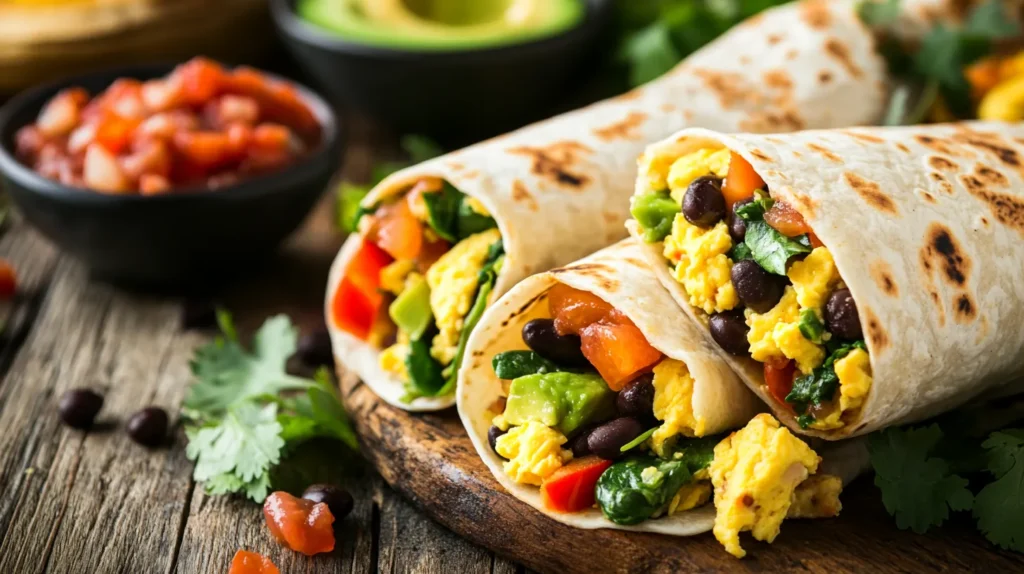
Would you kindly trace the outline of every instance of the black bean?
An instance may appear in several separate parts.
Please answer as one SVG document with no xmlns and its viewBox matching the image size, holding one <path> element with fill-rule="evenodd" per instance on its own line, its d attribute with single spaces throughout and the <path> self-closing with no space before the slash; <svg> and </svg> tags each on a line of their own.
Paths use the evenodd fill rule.
<svg viewBox="0 0 1024 574">
<path fill-rule="evenodd" d="M 333 365 L 333 350 L 329 334 L 324 326 L 310 332 L 303 334 L 300 338 L 297 347 L 297 353 L 300 359 L 306 366 L 315 367 L 324 365 L 329 366 Z"/>
<path fill-rule="evenodd" d="M 85 389 L 73 389 L 64 393 L 59 400 L 58 409 L 61 420 L 67 425 L 79 429 L 85 429 L 91 426 L 96 416 L 101 409 L 105 399 L 95 392 Z"/>
<path fill-rule="evenodd" d="M 653 384 L 653 373 L 645 373 L 626 384 L 616 397 L 616 408 L 619 416 L 633 416 L 642 420 L 651 418 L 653 414 L 653 406 L 655 390 Z"/>
<path fill-rule="evenodd" d="M 856 304 L 849 289 L 838 289 L 830 295 L 825 306 L 824 315 L 828 331 L 839 338 L 854 340 L 863 338 L 862 329 Z"/>
<path fill-rule="evenodd" d="M 523 340 L 530 349 L 547 359 L 563 366 L 581 366 L 586 365 L 587 361 L 581 350 L 581 341 L 578 335 L 559 335 L 555 329 L 553 319 L 534 319 L 525 324 L 522 330 Z"/>
<path fill-rule="evenodd" d="M 507 432 L 502 430 L 498 427 L 492 425 L 488 432 L 488 441 L 493 451 L 497 453 L 496 447 L 496 443 L 498 438 Z"/>
<path fill-rule="evenodd" d="M 727 223 L 731 237 L 735 243 L 743 242 L 745 238 L 746 228 L 746 221 L 736 214 L 736 209 L 753 202 L 752 198 L 739 201 L 733 204 L 727 219 Z"/>
<path fill-rule="evenodd" d="M 588 441 L 590 435 L 593 431 L 594 427 L 581 430 L 570 442 L 570 448 L 575 458 L 579 458 L 591 454 L 591 453 Z"/>
<path fill-rule="evenodd" d="M 330 484 L 314 484 L 305 489 L 301 498 L 317 503 L 325 503 L 328 507 L 335 520 L 335 525 L 352 511 L 354 504 L 353 496 L 346 489 Z"/>
<path fill-rule="evenodd" d="M 137 443 L 146 446 L 155 447 L 161 444 L 166 437 L 168 424 L 168 415 L 161 407 L 147 407 L 133 414 L 127 422 L 127 432 L 130 438 Z"/>
<path fill-rule="evenodd" d="M 772 309 L 782 297 L 786 283 L 786 278 L 782 276 L 771 274 L 754 261 L 750 260 L 744 260 L 735 263 L 731 270 L 731 280 L 738 296 L 745 306 L 759 313 L 764 313 Z"/>
<path fill-rule="evenodd" d="M 604 459 L 612 460 L 622 455 L 620 449 L 645 431 L 644 427 L 637 419 L 630 417 L 621 417 L 596 427 L 590 434 L 587 441 L 590 452 Z"/>
<path fill-rule="evenodd" d="M 747 336 L 749 329 L 744 317 L 742 310 L 736 310 L 715 314 L 710 317 L 709 324 L 712 337 L 720 347 L 730 354 L 741 356 L 748 354 L 749 346 Z"/>
<path fill-rule="evenodd" d="M 722 180 L 711 176 L 705 176 L 696 179 L 689 184 L 682 201 L 682 210 L 684 215 L 689 222 L 700 227 L 709 228 L 723 219 L 726 214 L 726 203 L 721 191 Z"/>
</svg>

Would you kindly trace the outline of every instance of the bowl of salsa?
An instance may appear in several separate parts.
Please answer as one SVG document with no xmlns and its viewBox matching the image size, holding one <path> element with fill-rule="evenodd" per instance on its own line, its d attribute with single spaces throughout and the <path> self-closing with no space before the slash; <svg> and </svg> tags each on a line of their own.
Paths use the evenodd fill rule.
<svg viewBox="0 0 1024 574">
<path fill-rule="evenodd" d="M 0 109 L 0 177 L 25 218 L 62 249 L 84 262 L 94 274 L 106 279 L 143 286 L 170 285 L 201 285 L 232 276 L 271 253 L 303 220 L 326 187 L 340 155 L 339 127 L 332 109 L 311 90 L 270 74 L 247 67 L 229 68 L 201 57 L 176 66 L 158 66 L 101 73 L 53 84 L 19 94 Z"/>
</svg>

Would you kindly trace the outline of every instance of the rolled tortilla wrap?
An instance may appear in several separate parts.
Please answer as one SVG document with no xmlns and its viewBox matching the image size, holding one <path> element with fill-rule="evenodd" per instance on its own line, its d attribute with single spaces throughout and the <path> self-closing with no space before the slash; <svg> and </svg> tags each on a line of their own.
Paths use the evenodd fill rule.
<svg viewBox="0 0 1024 574">
<path fill-rule="evenodd" d="M 643 247 L 633 240 L 625 240 L 568 266 L 529 277 L 500 298 L 485 314 L 470 339 L 467 357 L 460 372 L 457 394 L 459 414 L 478 453 L 501 485 L 512 494 L 555 520 L 581 528 L 615 528 L 678 535 L 692 535 L 711 530 L 715 522 L 715 507 L 708 503 L 690 510 L 647 520 L 635 525 L 618 524 L 605 517 L 601 510 L 590 508 L 577 512 L 556 512 L 547 507 L 537 486 L 518 482 L 505 470 L 506 461 L 490 447 L 488 434 L 493 419 L 505 409 L 505 385 L 492 368 L 492 358 L 505 351 L 525 349 L 521 333 L 524 325 L 531 320 L 550 316 L 547 297 L 558 283 L 596 295 L 627 316 L 653 346 L 669 359 L 683 362 L 693 379 L 691 406 L 696 419 L 704 422 L 701 435 L 714 435 L 743 426 L 763 407 L 742 385 L 716 354 L 713 341 L 680 310 L 643 260 Z M 818 451 L 824 457 L 817 474 L 833 474 L 848 483 L 866 467 L 866 452 L 859 442 L 830 445 L 831 449 Z"/>
<path fill-rule="evenodd" d="M 516 131 L 401 171 L 380 183 L 362 203 L 367 208 L 396 201 L 425 178 L 440 178 L 487 209 L 496 221 L 503 240 L 505 257 L 489 299 L 493 300 L 526 276 L 573 261 L 626 236 L 622 223 L 626 218 L 636 159 L 647 143 L 687 126 L 701 126 L 726 131 L 780 132 L 810 127 L 844 126 L 871 123 L 880 117 L 885 98 L 883 65 L 869 32 L 856 17 L 852 2 L 831 4 L 815 0 L 771 9 L 732 30 L 693 55 L 664 77 L 629 93 Z M 452 405 L 455 395 L 419 397 L 405 402 L 407 382 L 380 365 L 382 347 L 340 328 L 336 313 L 348 303 L 335 300 L 361 237 L 350 236 L 331 269 L 325 308 L 335 357 L 390 404 L 409 410 L 434 410 Z"/>
<path fill-rule="evenodd" d="M 761 362 L 719 351 L 750 388 L 771 406 L 776 416 L 795 431 L 832 440 L 868 433 L 879 428 L 921 420 L 953 408 L 976 397 L 1018 391 L 1024 370 L 1024 332 L 1017 323 L 1024 297 L 1024 127 L 997 123 L 965 123 L 897 128 L 866 128 L 803 132 L 787 135 L 728 135 L 700 129 L 686 130 L 648 149 L 648 154 L 682 157 L 696 150 L 723 147 L 744 158 L 763 180 L 773 199 L 796 210 L 816 237 L 834 261 L 840 283 L 832 282 L 830 292 L 845 284 L 856 306 L 857 325 L 869 358 L 868 377 L 859 408 L 844 413 L 838 428 L 801 428 L 793 400 L 782 401 L 767 387 Z M 710 313 L 691 304 L 695 299 L 666 263 L 665 246 L 672 236 L 645 245 L 644 251 L 664 286 L 693 319 L 706 327 Z M 813 252 L 803 261 L 789 260 L 787 274 L 792 280 L 794 268 L 817 256 Z M 842 375 L 831 400 L 845 396 Z M 636 237 L 644 233 L 635 220 L 627 224 Z M 787 299 L 785 295 L 769 313 L 778 316 Z M 769 317 L 747 311 L 746 318 L 753 334 L 754 317 Z M 776 326 L 764 337 L 775 337 L 789 328 Z M 649 191 L 641 181 L 637 188 L 638 196 Z M 821 271 L 816 284 L 824 285 L 826 271 Z M 748 336 L 752 352 L 759 336 Z M 689 226 L 675 217 L 680 228 Z"/>
</svg>

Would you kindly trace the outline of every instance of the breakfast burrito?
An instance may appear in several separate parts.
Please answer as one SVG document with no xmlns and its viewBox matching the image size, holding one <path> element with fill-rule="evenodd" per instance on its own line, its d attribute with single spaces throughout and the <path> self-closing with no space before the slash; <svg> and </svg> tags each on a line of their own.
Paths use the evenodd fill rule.
<svg viewBox="0 0 1024 574">
<path fill-rule="evenodd" d="M 452 405 L 457 368 L 472 330 L 486 306 L 524 277 L 575 260 L 624 237 L 636 162 L 645 145 L 684 127 L 699 126 L 726 131 L 776 132 L 871 123 L 879 118 L 885 98 L 883 65 L 871 37 L 854 12 L 853 4 L 813 0 L 769 10 L 728 32 L 658 80 L 626 94 L 400 171 L 380 183 L 361 203 L 358 231 L 346 241 L 330 272 L 325 307 L 335 357 L 389 403 L 410 410 L 432 410 Z"/>
<path fill-rule="evenodd" d="M 712 530 L 729 552 L 742 557 L 738 534 L 749 529 L 758 540 L 773 541 L 785 517 L 831 517 L 839 513 L 842 485 L 863 467 L 863 454 L 846 444 L 827 466 L 817 452 L 762 410 L 764 406 L 723 363 L 706 331 L 691 321 L 662 286 L 643 258 L 643 245 L 627 239 L 568 266 L 528 277 L 487 310 L 469 340 L 466 359 L 459 374 L 458 411 L 477 451 L 500 483 L 512 494 L 560 522 L 584 528 L 622 528 L 686 535 Z"/>
<path fill-rule="evenodd" d="M 1024 376 L 1024 330 L 1019 326 L 1024 290 L 1024 131 L 1020 124 L 967 123 L 895 128 L 861 128 L 765 136 L 748 134 L 730 136 L 702 129 L 686 130 L 646 150 L 632 201 L 631 233 L 644 242 L 646 256 L 663 284 L 682 308 L 711 334 L 729 364 L 791 429 L 830 440 L 859 435 L 887 426 L 921 420 L 985 394 L 1009 391 L 1005 382 Z"/>
</svg>

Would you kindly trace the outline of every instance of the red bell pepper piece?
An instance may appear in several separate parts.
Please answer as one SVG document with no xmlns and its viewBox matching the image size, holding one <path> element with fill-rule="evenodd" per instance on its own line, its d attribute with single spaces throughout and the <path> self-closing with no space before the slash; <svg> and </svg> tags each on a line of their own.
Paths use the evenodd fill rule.
<svg viewBox="0 0 1024 574">
<path fill-rule="evenodd" d="M 794 361 L 790 360 L 775 362 L 771 361 L 764 363 L 764 378 L 770 394 L 782 405 L 792 410 L 792 406 L 785 400 L 787 395 L 791 392 L 796 374 L 796 366 Z"/>
<path fill-rule="evenodd" d="M 587 456 L 575 460 L 557 470 L 542 483 L 541 490 L 543 504 L 550 510 L 560 512 L 576 512 L 592 507 L 595 503 L 595 489 L 597 481 L 603 472 L 612 465 L 612 461 L 603 459 L 596 456 Z"/>
<path fill-rule="evenodd" d="M 362 240 L 359 250 L 350 261 L 344 276 L 332 300 L 332 317 L 337 327 L 363 340 L 368 338 L 383 302 L 383 295 L 379 292 L 381 270 L 394 260 L 387 253 L 369 241 Z"/>
<path fill-rule="evenodd" d="M 722 186 L 722 193 L 729 207 L 738 202 L 753 197 L 755 191 L 764 187 L 765 183 L 748 162 L 741 156 L 732 151 L 730 158 L 730 165 L 724 182 Z"/>
</svg>

